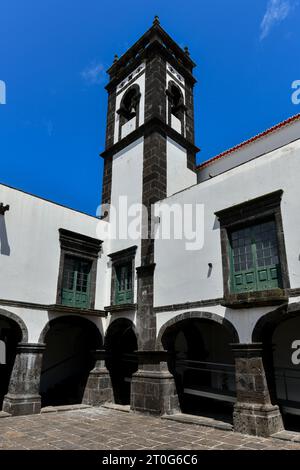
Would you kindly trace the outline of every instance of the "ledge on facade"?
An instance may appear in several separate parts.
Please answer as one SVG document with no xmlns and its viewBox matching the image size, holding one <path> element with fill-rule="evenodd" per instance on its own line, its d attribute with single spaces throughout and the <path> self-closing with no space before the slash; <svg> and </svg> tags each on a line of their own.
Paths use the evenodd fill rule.
<svg viewBox="0 0 300 470">
<path fill-rule="evenodd" d="M 133 303 L 123 303 L 125 304 L 113 305 L 112 305 L 104 307 L 105 312 L 110 312 L 110 313 L 127 311 L 130 310 L 136 310 L 137 306 L 137 304 Z"/>
<path fill-rule="evenodd" d="M 129 145 L 140 137 L 145 135 L 149 135 L 152 133 L 157 132 L 165 136 L 168 136 L 174 140 L 183 147 L 188 150 L 194 153 L 198 153 L 200 149 L 187 139 L 168 125 L 162 120 L 160 116 L 153 116 L 153 117 L 140 126 L 136 129 L 108 148 L 107 148 L 99 155 L 105 159 L 110 157 Z"/>
<path fill-rule="evenodd" d="M 220 303 L 223 306 L 231 308 L 250 308 L 260 306 L 265 306 L 281 304 L 287 302 L 288 302 L 288 295 L 285 289 L 272 289 L 262 291 L 248 292 L 235 294 L 231 294 L 223 299 Z"/>
<path fill-rule="evenodd" d="M 82 314 L 90 315 L 94 315 L 102 317 L 104 317 L 108 314 L 103 310 L 89 309 L 87 309 L 76 307 L 67 306 L 59 304 L 48 305 L 48 311 L 57 313 Z"/>
</svg>

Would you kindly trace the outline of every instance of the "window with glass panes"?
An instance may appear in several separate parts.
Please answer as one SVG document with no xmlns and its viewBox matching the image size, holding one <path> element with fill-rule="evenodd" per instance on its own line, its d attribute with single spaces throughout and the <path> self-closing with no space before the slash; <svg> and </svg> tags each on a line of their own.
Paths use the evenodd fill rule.
<svg viewBox="0 0 300 470">
<path fill-rule="evenodd" d="M 132 274 L 132 263 L 130 262 L 122 264 L 115 266 L 116 276 L 115 304 L 132 303 L 133 301 L 133 297 Z"/>
<path fill-rule="evenodd" d="M 65 255 L 62 288 L 62 304 L 64 305 L 83 308 L 90 308 L 90 283 L 91 261 Z"/>
<path fill-rule="evenodd" d="M 271 289 L 280 287 L 280 270 L 276 229 L 275 221 L 272 220 L 240 229 L 232 231 L 230 235 L 231 269 L 231 289 L 234 293 Z"/>
</svg>

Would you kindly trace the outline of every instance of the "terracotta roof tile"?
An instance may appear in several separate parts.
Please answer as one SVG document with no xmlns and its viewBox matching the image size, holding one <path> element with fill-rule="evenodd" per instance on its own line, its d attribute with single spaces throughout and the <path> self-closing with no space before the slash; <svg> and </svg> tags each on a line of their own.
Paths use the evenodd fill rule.
<svg viewBox="0 0 300 470">
<path fill-rule="evenodd" d="M 265 136 L 274 132 L 300 119 L 300 113 L 299 113 L 281 122 L 259 134 L 258 134 L 251 138 L 225 151 L 206 161 L 196 167 L 197 172 L 198 171 L 208 166 L 217 160 L 226 156 L 256 141 L 261 138 L 265 137 Z"/>
</svg>

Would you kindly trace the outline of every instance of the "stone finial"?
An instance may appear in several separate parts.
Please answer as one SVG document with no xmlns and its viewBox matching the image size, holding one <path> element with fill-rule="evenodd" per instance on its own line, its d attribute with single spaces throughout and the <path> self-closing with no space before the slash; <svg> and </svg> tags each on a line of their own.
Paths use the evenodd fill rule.
<svg viewBox="0 0 300 470">
<path fill-rule="evenodd" d="M 113 63 L 116 63 L 119 59 L 118 55 L 116 54 L 114 55 L 114 59 Z"/>
<path fill-rule="evenodd" d="M 189 56 L 190 56 L 190 53 L 187 45 L 186 47 L 185 45 L 184 50 L 185 54 Z"/>
<path fill-rule="evenodd" d="M 159 25 L 160 24 L 159 17 L 158 15 L 155 15 L 153 23 L 153 25 Z"/>
<path fill-rule="evenodd" d="M 9 209 L 9 205 L 5 205 L 5 207 L 3 203 L 0 203 L 0 215 L 4 215 L 6 211 L 10 210 Z"/>
</svg>

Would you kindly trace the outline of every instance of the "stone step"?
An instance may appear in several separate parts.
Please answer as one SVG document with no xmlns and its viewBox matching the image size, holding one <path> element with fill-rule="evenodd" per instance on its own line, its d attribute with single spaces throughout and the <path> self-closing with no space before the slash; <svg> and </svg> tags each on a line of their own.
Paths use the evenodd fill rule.
<svg viewBox="0 0 300 470">
<path fill-rule="evenodd" d="M 295 432 L 284 430 L 273 434 L 271 437 L 277 439 L 285 441 L 300 442 L 300 434 L 299 432 Z"/>
<path fill-rule="evenodd" d="M 165 419 L 175 421 L 187 424 L 193 424 L 202 426 L 211 427 L 218 429 L 229 431 L 233 431 L 233 425 L 227 422 L 223 421 L 217 420 L 213 418 L 199 416 L 186 414 L 182 413 L 170 415 L 163 415 L 161 419 Z"/>
<path fill-rule="evenodd" d="M 91 408 L 91 406 L 90 405 L 80 404 L 74 404 L 72 405 L 68 405 L 54 406 L 50 406 L 44 407 L 41 409 L 41 413 L 50 413 L 67 411 L 71 411 L 89 408 Z"/>
<path fill-rule="evenodd" d="M 104 408 L 110 409 L 118 411 L 126 412 L 130 412 L 130 405 L 123 405 L 111 403 L 105 403 L 102 405 L 100 405 Z"/>
<path fill-rule="evenodd" d="M 4 418 L 12 416 L 11 414 L 3 411 L 0 411 L 0 418 Z"/>
</svg>

